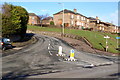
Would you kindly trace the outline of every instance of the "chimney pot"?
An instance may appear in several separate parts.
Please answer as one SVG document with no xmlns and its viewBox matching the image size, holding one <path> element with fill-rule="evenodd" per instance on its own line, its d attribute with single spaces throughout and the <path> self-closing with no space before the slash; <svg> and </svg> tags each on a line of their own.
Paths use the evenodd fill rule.
<svg viewBox="0 0 120 80">
<path fill-rule="evenodd" d="M 74 12 L 77 13 L 77 9 L 74 9 Z"/>
<path fill-rule="evenodd" d="M 97 19 L 99 19 L 97 15 L 96 18 Z"/>
</svg>

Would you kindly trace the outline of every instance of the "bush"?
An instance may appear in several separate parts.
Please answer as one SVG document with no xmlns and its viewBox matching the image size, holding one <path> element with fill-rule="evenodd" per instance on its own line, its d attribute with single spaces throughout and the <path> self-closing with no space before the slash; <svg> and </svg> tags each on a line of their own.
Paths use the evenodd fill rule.
<svg viewBox="0 0 120 80">
<path fill-rule="evenodd" d="M 13 35 L 18 35 L 23 36 L 26 32 L 27 28 L 28 18 L 29 18 L 28 13 L 24 8 L 20 6 L 16 6 L 9 4 L 6 3 L 2 5 L 2 36 L 5 37 L 9 37 Z"/>
<path fill-rule="evenodd" d="M 54 25 L 54 22 L 52 21 L 51 20 L 50 25 Z"/>
</svg>

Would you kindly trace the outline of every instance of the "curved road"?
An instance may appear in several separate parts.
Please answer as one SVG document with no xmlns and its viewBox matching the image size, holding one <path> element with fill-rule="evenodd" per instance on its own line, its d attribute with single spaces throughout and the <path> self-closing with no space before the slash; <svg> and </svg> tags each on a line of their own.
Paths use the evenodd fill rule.
<svg viewBox="0 0 120 80">
<path fill-rule="evenodd" d="M 117 62 L 117 57 L 111 57 L 99 55 L 82 52 L 75 50 L 75 58 L 79 61 L 73 62 L 67 61 L 66 62 L 64 58 L 68 58 L 70 51 L 73 48 L 66 43 L 65 42 L 55 38 L 46 36 L 39 35 L 35 35 L 38 40 L 35 44 L 31 45 L 30 46 L 10 55 L 2 57 L 2 77 L 3 79 L 10 78 L 15 78 L 13 79 L 20 78 L 39 77 L 50 77 L 49 75 L 55 75 L 51 77 L 67 77 L 71 78 L 72 77 L 76 77 L 80 78 L 85 77 L 89 78 L 90 77 L 94 78 L 100 77 L 104 77 L 109 76 L 109 75 L 114 73 L 118 73 L 118 66 L 116 62 Z M 63 57 L 56 56 L 56 55 L 58 52 L 58 46 L 62 46 L 63 48 L 63 53 L 67 55 L 63 58 Z M 93 68 L 83 68 L 84 66 L 92 64 L 96 66 Z M 68 76 L 69 74 L 73 74 L 73 73 L 77 75 L 72 76 Z M 93 71 L 93 74 L 91 74 L 91 71 Z M 112 65 L 107 65 L 107 64 L 111 64 Z M 103 72 L 101 70 L 102 68 Z M 51 74 L 48 73 L 53 73 Z M 66 74 L 64 75 L 61 74 Z M 104 72 L 104 76 L 103 74 Z M 81 77 L 80 75 L 81 73 Z M 41 76 L 42 75 L 44 76 Z"/>
</svg>

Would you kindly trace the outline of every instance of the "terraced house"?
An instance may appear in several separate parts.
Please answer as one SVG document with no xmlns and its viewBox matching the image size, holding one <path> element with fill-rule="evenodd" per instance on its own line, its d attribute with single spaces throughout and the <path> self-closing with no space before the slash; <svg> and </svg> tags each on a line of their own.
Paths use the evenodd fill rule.
<svg viewBox="0 0 120 80">
<path fill-rule="evenodd" d="M 92 27 L 94 31 L 100 31 L 105 32 L 118 33 L 118 27 L 113 24 L 108 22 L 105 22 L 101 21 L 96 15 L 96 18 L 90 17 L 89 18 L 90 22 L 89 26 L 91 29 Z"/>
<path fill-rule="evenodd" d="M 77 9 L 74 9 L 73 11 L 65 9 L 64 12 L 64 23 L 65 27 L 71 27 L 80 29 L 83 28 L 89 28 L 89 19 L 85 16 L 79 13 L 77 13 Z M 54 14 L 53 15 L 54 24 L 58 26 L 62 25 L 63 21 L 63 10 Z"/>
</svg>

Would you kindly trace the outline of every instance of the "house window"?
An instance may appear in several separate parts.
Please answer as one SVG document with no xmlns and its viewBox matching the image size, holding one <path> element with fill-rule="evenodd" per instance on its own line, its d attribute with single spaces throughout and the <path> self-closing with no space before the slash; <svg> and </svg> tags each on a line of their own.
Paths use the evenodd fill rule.
<svg viewBox="0 0 120 80">
<path fill-rule="evenodd" d="M 81 19 L 82 20 L 84 20 L 82 16 Z"/>
<path fill-rule="evenodd" d="M 104 31 L 104 26 L 103 29 Z"/>
<path fill-rule="evenodd" d="M 85 16 L 84 19 L 85 21 Z"/>
<path fill-rule="evenodd" d="M 34 17 L 31 18 L 34 20 Z"/>
<path fill-rule="evenodd" d="M 72 20 L 74 17 L 74 15 L 71 15 Z"/>
<path fill-rule="evenodd" d="M 77 21 L 77 25 L 80 25 L 79 21 L 78 23 Z"/>
<path fill-rule="evenodd" d="M 84 23 L 82 23 L 82 26 L 84 26 Z"/>
<path fill-rule="evenodd" d="M 89 22 L 89 19 L 87 19 L 87 22 Z"/>
<path fill-rule="evenodd" d="M 100 29 L 101 31 L 101 26 Z"/>
<path fill-rule="evenodd" d="M 32 24 L 34 24 L 34 21 L 32 21 Z"/>
<path fill-rule="evenodd" d="M 73 25 L 73 21 L 71 21 L 72 26 Z"/>
<path fill-rule="evenodd" d="M 77 19 L 79 19 L 79 15 L 78 14 Z"/>
</svg>

